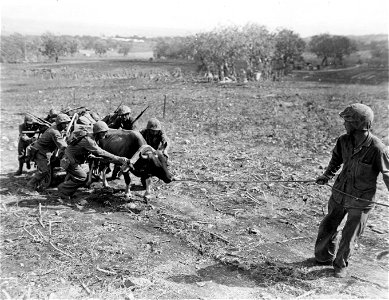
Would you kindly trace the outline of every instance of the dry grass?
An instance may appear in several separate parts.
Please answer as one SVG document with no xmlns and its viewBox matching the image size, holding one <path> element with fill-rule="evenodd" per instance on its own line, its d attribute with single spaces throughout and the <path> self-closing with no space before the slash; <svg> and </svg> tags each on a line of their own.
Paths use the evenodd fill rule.
<svg viewBox="0 0 389 300">
<path fill-rule="evenodd" d="M 32 298 L 80 298 L 123 299 L 132 295 L 142 298 L 248 298 L 333 297 L 385 297 L 387 266 L 387 255 L 377 258 L 387 247 L 387 233 L 386 208 L 376 208 L 350 267 L 355 277 L 345 281 L 334 281 L 329 268 L 316 266 L 310 260 L 317 227 L 325 211 L 329 189 L 311 184 L 285 183 L 214 183 L 178 182 L 167 185 L 155 180 L 152 207 L 145 205 L 139 195 L 128 205 L 122 197 L 123 182 L 115 180 L 111 189 L 102 189 L 98 183 L 95 190 L 81 190 L 74 202 L 59 202 L 52 193 L 33 193 L 24 187 L 29 175 L 16 178 L 11 175 L 17 163 L 15 146 L 17 126 L 26 110 L 43 117 L 51 106 L 60 107 L 85 105 L 103 115 L 115 109 L 121 101 L 131 106 L 136 115 L 147 105 L 151 106 L 138 124 L 141 129 L 151 116 L 159 117 L 173 144 L 170 157 L 172 172 L 179 177 L 212 180 L 310 180 L 320 174 L 328 161 L 336 137 L 343 132 L 341 121 L 336 115 L 346 104 L 358 101 L 371 105 L 376 112 L 375 134 L 387 141 L 388 85 L 356 85 L 295 81 L 219 85 L 206 83 L 194 74 L 192 65 L 119 61 L 115 60 L 51 66 L 44 65 L 8 66 L 3 70 L 1 137 L 2 160 L 1 191 L 1 260 L 3 297 L 21 298 L 29 293 Z M 54 79 L 31 74 L 22 70 L 44 68 L 59 69 Z M 162 121 L 164 94 L 168 98 L 166 116 Z M 378 200 L 385 195 L 380 181 Z M 176 78 L 177 68 L 181 69 L 183 76 Z M 376 233 L 373 228 L 382 230 L 383 234 Z M 150 74 L 161 74 L 151 79 Z"/>
</svg>

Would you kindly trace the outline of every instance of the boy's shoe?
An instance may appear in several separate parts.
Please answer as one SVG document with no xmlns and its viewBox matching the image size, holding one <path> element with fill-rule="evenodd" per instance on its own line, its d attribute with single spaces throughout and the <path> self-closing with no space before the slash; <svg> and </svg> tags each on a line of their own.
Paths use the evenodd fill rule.
<svg viewBox="0 0 389 300">
<path fill-rule="evenodd" d="M 344 278 L 348 276 L 348 273 L 347 268 L 335 268 L 334 271 L 334 277 L 339 278 Z"/>
</svg>

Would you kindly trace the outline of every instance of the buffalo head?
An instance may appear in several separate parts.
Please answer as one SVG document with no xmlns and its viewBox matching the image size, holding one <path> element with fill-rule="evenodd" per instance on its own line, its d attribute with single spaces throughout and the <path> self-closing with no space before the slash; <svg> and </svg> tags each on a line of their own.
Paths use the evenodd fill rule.
<svg viewBox="0 0 389 300">
<path fill-rule="evenodd" d="M 149 177 L 154 176 L 162 180 L 166 183 L 170 183 L 173 179 L 173 175 L 169 172 L 167 164 L 167 158 L 162 151 L 158 150 L 152 149 L 154 148 L 148 147 L 141 152 L 139 158 L 133 166 L 133 170 L 132 173 L 136 176 L 145 178 Z"/>
</svg>

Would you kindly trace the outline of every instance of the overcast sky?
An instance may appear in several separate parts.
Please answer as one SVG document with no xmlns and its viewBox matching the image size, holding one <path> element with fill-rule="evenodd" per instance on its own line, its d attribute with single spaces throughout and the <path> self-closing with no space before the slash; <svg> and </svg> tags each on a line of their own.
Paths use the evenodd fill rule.
<svg viewBox="0 0 389 300">
<path fill-rule="evenodd" d="M 281 27 L 291 29 L 305 37 L 316 34 L 325 33 L 344 35 L 356 35 L 388 33 L 389 21 L 389 0 L 210 0 L 140 0 L 136 1 L 126 0 L 1 0 L 1 31 L 7 33 L 16 31 L 25 34 L 39 34 L 49 31 L 56 34 L 128 35 L 137 34 L 149 36 L 172 34 L 188 34 L 196 32 L 210 30 L 221 25 L 243 25 L 252 22 L 267 26 L 271 31 Z"/>
</svg>

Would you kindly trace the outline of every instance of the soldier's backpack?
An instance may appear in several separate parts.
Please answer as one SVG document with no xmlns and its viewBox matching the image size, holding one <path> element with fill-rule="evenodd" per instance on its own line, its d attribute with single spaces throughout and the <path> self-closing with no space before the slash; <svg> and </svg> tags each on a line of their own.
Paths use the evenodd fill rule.
<svg viewBox="0 0 389 300">
<path fill-rule="evenodd" d="M 82 139 L 88 135 L 88 131 L 86 130 L 80 130 L 76 131 L 73 131 L 68 140 L 68 145 L 72 145 L 73 146 L 78 144 Z"/>
</svg>

